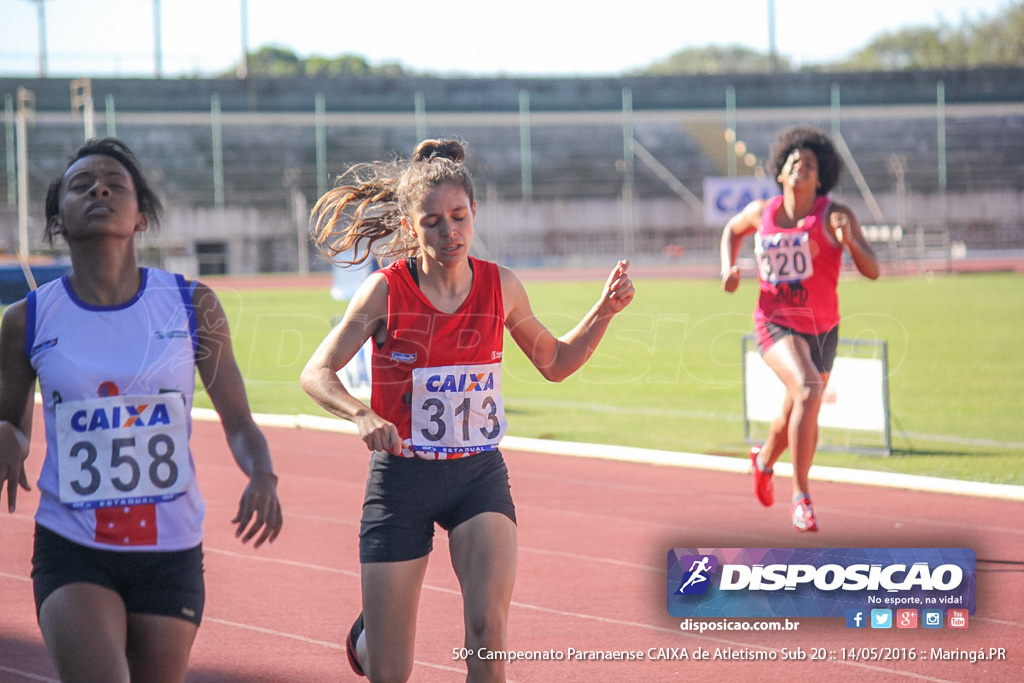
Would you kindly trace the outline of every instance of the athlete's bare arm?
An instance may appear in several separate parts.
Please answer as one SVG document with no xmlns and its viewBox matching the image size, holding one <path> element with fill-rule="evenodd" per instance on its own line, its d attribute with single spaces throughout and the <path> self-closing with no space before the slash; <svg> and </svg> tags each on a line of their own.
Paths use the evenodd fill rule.
<svg viewBox="0 0 1024 683">
<path fill-rule="evenodd" d="M 581 367 L 593 353 L 604 334 L 612 317 L 623 309 L 632 301 L 635 291 L 627 272 L 629 261 L 619 261 L 608 277 L 599 300 L 581 321 L 569 332 L 558 339 L 538 320 L 532 310 L 526 291 L 518 277 L 509 269 L 500 266 L 502 290 L 507 327 L 513 339 L 543 376 L 550 381 L 562 381 Z"/>
</svg>

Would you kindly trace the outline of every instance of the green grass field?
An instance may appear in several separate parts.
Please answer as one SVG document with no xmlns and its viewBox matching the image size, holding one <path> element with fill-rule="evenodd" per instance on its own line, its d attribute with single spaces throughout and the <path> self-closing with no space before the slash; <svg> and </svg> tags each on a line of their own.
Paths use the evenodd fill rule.
<svg viewBox="0 0 1024 683">
<path fill-rule="evenodd" d="M 1024 275 L 987 274 L 882 279 L 874 282 L 855 277 L 840 283 L 841 337 L 888 340 L 893 457 L 820 451 L 815 464 L 919 474 L 989 482 L 1024 484 L 1024 356 L 1017 345 L 1024 336 Z M 694 452 L 744 456 L 740 351 L 740 337 L 750 332 L 756 282 L 747 279 L 736 294 L 726 295 L 713 280 L 639 279 L 635 302 L 614 321 L 593 359 L 575 375 L 561 384 L 546 383 L 508 339 L 506 344 L 504 388 L 511 435 Z M 326 290 L 218 290 L 231 322 L 237 356 L 255 412 L 324 414 L 298 387 L 299 372 L 344 306 L 331 300 Z M 534 310 L 556 335 L 564 333 L 586 312 L 600 292 L 601 283 L 527 282 Z M 197 405 L 208 405 L 204 396 L 197 396 Z M 825 435 L 841 441 L 846 435 Z"/>
</svg>

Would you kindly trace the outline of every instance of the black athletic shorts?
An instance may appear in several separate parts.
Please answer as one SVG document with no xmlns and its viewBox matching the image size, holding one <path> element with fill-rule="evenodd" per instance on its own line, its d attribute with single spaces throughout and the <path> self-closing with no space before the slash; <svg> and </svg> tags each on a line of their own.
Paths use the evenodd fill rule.
<svg viewBox="0 0 1024 683">
<path fill-rule="evenodd" d="M 405 561 L 427 556 L 432 551 L 435 522 L 449 532 L 463 522 L 483 512 L 500 512 L 516 522 L 514 505 L 512 501 L 507 468 L 499 451 L 493 450 L 453 460 L 427 460 L 416 457 L 407 458 L 376 451 L 372 456 L 363 509 L 360 533 L 360 562 L 365 563 Z"/>
<path fill-rule="evenodd" d="M 762 356 L 773 344 L 788 336 L 798 336 L 804 339 L 809 345 L 812 362 L 821 374 L 830 373 L 837 353 L 838 341 L 838 325 L 820 335 L 816 335 L 798 332 L 766 320 L 763 330 L 758 330 L 756 335 L 760 352 Z M 766 338 L 770 339 L 771 343 L 765 344 Z"/>
<path fill-rule="evenodd" d="M 62 586 L 72 583 L 91 583 L 111 589 L 120 595 L 128 613 L 151 614 L 175 617 L 200 625 L 205 602 L 202 545 L 182 551 L 121 552 L 94 549 L 71 541 L 37 524 L 35 528 L 35 537 L 32 574 L 37 614 L 47 597 Z"/>
</svg>

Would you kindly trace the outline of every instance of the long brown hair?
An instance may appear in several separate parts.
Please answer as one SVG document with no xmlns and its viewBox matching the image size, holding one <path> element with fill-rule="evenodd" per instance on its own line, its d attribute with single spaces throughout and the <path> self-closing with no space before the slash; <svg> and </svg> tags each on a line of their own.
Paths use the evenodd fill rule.
<svg viewBox="0 0 1024 683">
<path fill-rule="evenodd" d="M 318 200 L 311 212 L 311 228 L 312 238 L 319 251 L 340 265 L 357 265 L 374 256 L 386 261 L 418 255 L 420 246 L 401 226 L 402 218 L 411 219 L 413 208 L 432 189 L 445 184 L 455 184 L 464 190 L 472 203 L 474 199 L 473 181 L 465 165 L 465 148 L 459 141 L 427 139 L 418 144 L 411 160 L 355 164 L 341 175 L 336 186 Z M 351 252 L 351 257 L 338 257 Z"/>
</svg>

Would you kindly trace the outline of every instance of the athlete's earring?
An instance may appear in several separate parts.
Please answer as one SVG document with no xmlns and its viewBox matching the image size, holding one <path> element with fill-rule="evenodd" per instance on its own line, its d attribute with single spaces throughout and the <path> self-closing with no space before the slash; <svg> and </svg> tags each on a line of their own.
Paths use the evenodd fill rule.
<svg viewBox="0 0 1024 683">
<path fill-rule="evenodd" d="M 400 225 L 413 239 L 417 239 L 417 235 L 407 218 L 404 217 L 400 219 Z"/>
</svg>

